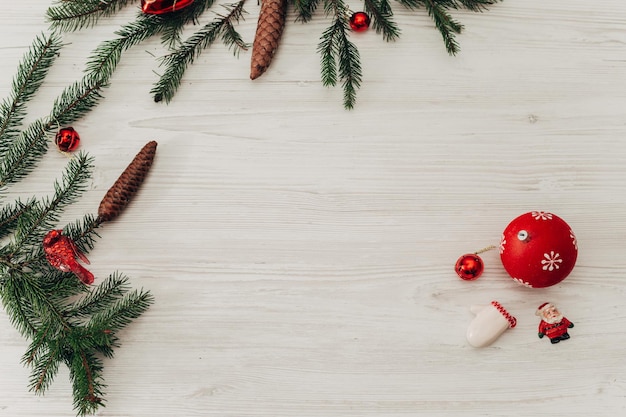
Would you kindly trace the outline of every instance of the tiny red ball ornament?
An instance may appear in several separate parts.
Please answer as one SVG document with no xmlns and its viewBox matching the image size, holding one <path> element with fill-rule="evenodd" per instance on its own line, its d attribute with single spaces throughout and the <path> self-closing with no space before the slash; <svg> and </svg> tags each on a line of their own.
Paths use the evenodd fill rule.
<svg viewBox="0 0 626 417">
<path fill-rule="evenodd" d="M 576 262 L 578 251 L 576 238 L 570 226 L 561 218 L 551 213 L 543 211 L 533 211 L 521 215 L 511 221 L 502 234 L 500 246 L 500 254 L 503 265 L 508 274 L 516 281 L 528 287 L 535 288 L 542 288 L 552 286 L 564 280 L 574 268 Z"/>
<path fill-rule="evenodd" d="M 455 270 L 459 277 L 464 280 L 471 281 L 476 280 L 482 273 L 484 269 L 484 265 L 482 259 L 478 255 L 474 254 L 463 254 L 457 261 L 455 265 Z"/>
<path fill-rule="evenodd" d="M 180 10 L 191 5 L 195 0 L 141 0 L 141 6 L 142 12 L 146 14 L 151 14 L 158 15 L 165 14 Z"/>
<path fill-rule="evenodd" d="M 356 32 L 360 32 L 364 31 L 368 29 L 370 24 L 370 17 L 364 12 L 355 12 L 350 16 L 349 22 L 351 29 Z"/>
<path fill-rule="evenodd" d="M 66 127 L 59 130 L 56 135 L 55 139 L 55 143 L 60 151 L 65 152 L 70 152 L 75 151 L 78 147 L 80 143 L 80 139 L 79 135 L 74 128 L 70 127 Z"/>
</svg>

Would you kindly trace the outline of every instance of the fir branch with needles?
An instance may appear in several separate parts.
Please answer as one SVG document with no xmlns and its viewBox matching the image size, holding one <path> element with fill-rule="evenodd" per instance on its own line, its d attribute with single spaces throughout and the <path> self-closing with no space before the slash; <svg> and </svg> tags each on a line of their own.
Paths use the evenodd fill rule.
<svg viewBox="0 0 626 417">
<path fill-rule="evenodd" d="M 371 14 L 372 27 L 378 34 L 382 33 L 383 39 L 386 41 L 394 41 L 398 39 L 400 35 L 400 30 L 396 23 L 392 20 L 393 14 L 389 0 L 364 0 L 364 12 Z"/>
<path fill-rule="evenodd" d="M 441 33 L 446 49 L 450 55 L 454 55 L 458 53 L 459 49 L 459 45 L 455 38 L 455 34 L 460 34 L 464 27 L 458 22 L 453 19 L 444 6 L 433 0 L 425 0 L 424 3 L 429 15 L 433 20 L 437 28 Z"/>
<path fill-rule="evenodd" d="M 77 120 L 94 108 L 102 97 L 101 90 L 107 85 L 103 81 L 95 77 L 88 75 L 81 80 L 65 88 L 61 94 L 54 102 L 53 108 L 49 116 L 35 120 L 18 135 L 16 139 L 6 142 L 6 149 L 0 161 L 0 189 L 4 188 L 7 184 L 18 181 L 27 175 L 36 165 L 46 152 L 48 148 L 48 139 L 46 135 L 54 130 L 61 124 L 68 124 Z M 7 140 L 0 137 L 0 142 Z M 39 46 L 35 44 L 35 48 Z"/>
<path fill-rule="evenodd" d="M 203 51 L 212 45 L 218 37 L 237 56 L 242 50 L 247 50 L 249 46 L 235 29 L 234 24 L 243 19 L 245 0 L 241 0 L 237 3 L 223 6 L 228 13 L 224 15 L 220 15 L 212 22 L 207 24 L 189 38 L 173 52 L 162 58 L 161 65 L 165 66 L 165 70 L 150 92 L 154 95 L 154 100 L 158 102 L 164 100 L 169 104 L 179 87 L 185 71 Z"/>
<path fill-rule="evenodd" d="M 48 261 L 42 244 L 43 238 L 50 229 L 57 228 L 62 213 L 86 192 L 93 167 L 93 158 L 81 151 L 68 160 L 60 179 L 54 181 L 51 196 L 33 197 L 26 200 L 6 201 L 14 187 L 35 169 L 48 150 L 49 136 L 61 125 L 75 122 L 92 110 L 102 100 L 102 91 L 107 85 L 107 78 L 100 73 L 91 73 L 65 88 L 56 99 L 49 114 L 22 127 L 27 112 L 26 103 L 33 99 L 62 46 L 57 35 L 43 34 L 35 39 L 19 64 L 9 96 L 0 105 L 0 224 L 0 235 L 3 239 L 0 249 L 0 300 L 11 323 L 30 343 L 21 362 L 30 369 L 29 388 L 37 394 L 46 393 L 62 365 L 68 366 L 72 384 L 74 408 L 79 416 L 90 415 L 104 405 L 103 358 L 110 358 L 119 344 L 117 333 L 146 311 L 153 302 L 153 296 L 146 290 L 131 290 L 128 278 L 115 271 L 97 287 L 88 287 L 71 273 L 56 269 Z M 63 228 L 63 234 L 72 239 L 81 252 L 87 252 L 94 247 L 100 222 L 94 215 L 86 215 Z"/>
<path fill-rule="evenodd" d="M 25 104 L 35 95 L 62 47 L 60 37 L 56 35 L 47 35 L 41 34 L 34 39 L 32 47 L 27 52 L 20 63 L 15 77 L 12 82 L 11 95 L 0 104 L 0 137 L 4 139 L 0 141 L 0 157 L 4 154 L 13 140 L 19 133 L 19 128 L 26 114 Z"/>
<path fill-rule="evenodd" d="M 333 16 L 334 22 L 323 34 L 317 49 L 321 55 L 322 77 L 322 83 L 326 86 L 334 86 L 339 79 L 342 83 L 344 95 L 343 104 L 346 109 L 353 109 L 356 99 L 356 91 L 360 86 L 362 74 L 358 49 L 348 38 L 349 19 L 347 6 L 343 0 L 325 0 L 324 8 L 327 15 Z"/>
<path fill-rule="evenodd" d="M 48 8 L 46 14 L 46 18 L 53 29 L 63 32 L 70 31 L 75 31 L 95 25 L 101 18 L 113 15 L 119 10 L 133 1 L 131 0 L 60 0 L 56 6 Z"/>
<path fill-rule="evenodd" d="M 296 13 L 296 21 L 308 22 L 312 19 L 313 15 L 318 7 L 321 0 L 292 0 Z"/>
</svg>

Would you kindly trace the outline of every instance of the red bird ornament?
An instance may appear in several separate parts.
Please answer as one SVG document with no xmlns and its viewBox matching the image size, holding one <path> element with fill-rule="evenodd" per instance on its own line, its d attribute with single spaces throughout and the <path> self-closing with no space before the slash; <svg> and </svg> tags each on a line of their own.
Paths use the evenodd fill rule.
<svg viewBox="0 0 626 417">
<path fill-rule="evenodd" d="M 55 268 L 64 272 L 73 272 L 84 284 L 91 285 L 94 281 L 94 275 L 89 271 L 77 262 L 76 258 L 78 258 L 88 265 L 90 263 L 86 256 L 79 250 L 74 242 L 68 237 L 62 234 L 62 230 L 56 229 L 48 232 L 43 239 L 43 247 L 47 261 Z"/>
</svg>

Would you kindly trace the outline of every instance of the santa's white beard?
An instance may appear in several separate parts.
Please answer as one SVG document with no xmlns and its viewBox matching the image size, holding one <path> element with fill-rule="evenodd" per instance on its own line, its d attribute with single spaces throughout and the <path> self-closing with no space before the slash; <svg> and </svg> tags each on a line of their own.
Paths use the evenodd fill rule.
<svg viewBox="0 0 626 417">
<path fill-rule="evenodd" d="M 563 315 L 561 314 L 557 315 L 559 316 L 548 318 L 544 317 L 543 320 L 549 324 L 553 324 L 561 322 L 563 319 Z"/>
</svg>

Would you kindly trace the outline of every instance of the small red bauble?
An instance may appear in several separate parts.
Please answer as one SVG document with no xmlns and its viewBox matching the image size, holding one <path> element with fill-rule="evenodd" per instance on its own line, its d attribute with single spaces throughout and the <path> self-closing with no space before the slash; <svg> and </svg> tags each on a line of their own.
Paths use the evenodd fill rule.
<svg viewBox="0 0 626 417">
<path fill-rule="evenodd" d="M 55 138 L 55 143 L 59 149 L 63 152 L 71 152 L 77 149 L 80 143 L 80 138 L 77 132 L 71 127 L 67 127 L 59 130 Z"/>
<path fill-rule="evenodd" d="M 192 4 L 195 0 L 141 0 L 141 6 L 142 12 L 146 14 L 153 14 L 157 15 L 164 14 L 180 10 Z"/>
<path fill-rule="evenodd" d="M 351 15 L 349 22 L 350 26 L 353 31 L 358 32 L 364 31 L 368 29 L 370 24 L 370 17 L 364 12 L 356 12 Z"/>
<path fill-rule="evenodd" d="M 576 237 L 568 224 L 558 216 L 544 211 L 533 211 L 522 215 L 514 219 L 505 229 L 501 238 L 500 249 L 501 260 L 505 269 L 513 279 L 526 286 L 533 288 L 540 288 L 552 286 L 564 280 L 574 268 L 578 252 Z"/>
<path fill-rule="evenodd" d="M 455 265 L 455 270 L 459 277 L 464 280 L 471 281 L 477 279 L 482 273 L 484 269 L 484 265 L 482 259 L 478 255 L 474 254 L 463 254 L 457 261 Z"/>
</svg>

